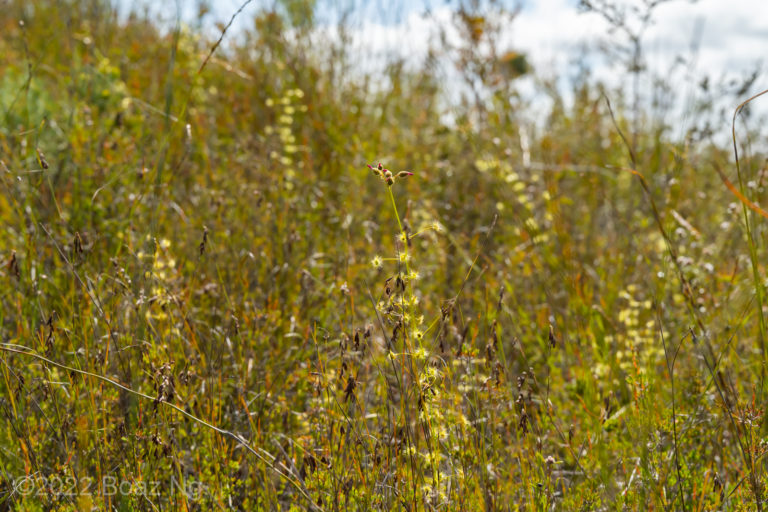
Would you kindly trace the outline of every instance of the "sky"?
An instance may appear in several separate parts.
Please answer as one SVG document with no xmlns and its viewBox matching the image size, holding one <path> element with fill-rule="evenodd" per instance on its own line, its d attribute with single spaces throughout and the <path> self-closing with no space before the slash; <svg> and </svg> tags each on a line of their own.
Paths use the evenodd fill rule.
<svg viewBox="0 0 768 512">
<path fill-rule="evenodd" d="M 715 83 L 746 76 L 757 69 L 765 70 L 768 53 L 768 0 L 672 0 L 656 8 L 652 25 L 645 31 L 642 39 L 649 69 L 658 76 L 673 77 L 673 86 L 687 102 L 695 101 L 696 85 L 705 76 Z M 502 31 L 501 46 L 525 53 L 539 77 L 555 77 L 567 98 L 569 78 L 577 72 L 576 62 L 580 59 L 588 65 L 594 77 L 614 86 L 622 75 L 597 49 L 601 43 L 617 40 L 606 21 L 598 14 L 579 12 L 577 0 L 500 0 L 510 7 L 520 6 L 518 16 Z M 374 67 L 388 60 L 391 55 L 399 55 L 416 65 L 424 58 L 430 39 L 436 32 L 436 25 L 449 22 L 454 3 L 443 0 L 319 0 L 318 21 L 326 37 L 335 37 L 334 20 L 342 5 L 355 6 L 355 15 L 350 19 L 354 61 L 363 67 Z M 209 22 L 227 22 L 244 0 L 212 0 Z M 255 0 L 242 11 L 230 36 L 236 38 L 237 31 L 250 25 L 250 19 L 269 0 Z M 179 0 L 185 19 L 191 21 L 197 11 L 197 0 Z M 768 73 L 762 73 L 743 99 L 768 87 Z M 521 81 L 521 89 L 535 101 L 539 84 L 530 79 Z M 174 2 L 164 2 L 165 10 L 159 18 L 173 21 L 175 14 Z M 723 98 L 721 108 L 732 111 L 738 103 L 736 98 Z M 147 0 L 118 0 L 121 9 Z M 639 5 L 645 0 L 616 0 L 618 4 L 626 6 Z M 768 112 L 768 97 L 754 109 Z M 675 63 L 679 57 L 684 58 L 685 66 Z"/>
<path fill-rule="evenodd" d="M 698 40 L 701 66 L 726 71 L 738 71 L 752 67 L 768 54 L 768 0 L 674 0 L 660 5 L 655 12 L 655 22 L 644 38 L 656 61 L 662 63 L 674 54 L 689 51 L 694 39 Z M 510 0 L 502 3 L 513 7 L 519 5 L 522 11 L 507 32 L 512 45 L 528 53 L 537 67 L 560 66 L 583 43 L 591 44 L 607 36 L 608 26 L 598 15 L 579 13 L 577 0 Z M 425 45 L 427 32 L 416 30 L 430 24 L 422 15 L 429 9 L 436 20 L 445 19 L 454 2 L 439 0 L 351 0 L 343 1 L 319 1 L 318 17 L 322 21 L 332 20 L 340 5 L 355 5 L 362 33 L 372 26 L 382 29 L 392 50 L 409 54 Z M 226 21 L 242 5 L 242 0 L 216 0 L 211 2 L 213 16 L 220 21 Z M 266 3 L 262 0 L 254 0 L 244 10 L 237 25 L 248 25 L 248 19 Z M 196 0 L 181 0 L 180 4 L 189 17 L 196 11 Z M 618 0 L 618 5 L 642 5 L 642 0 Z M 173 2 L 165 2 L 168 17 L 173 15 Z M 142 1 L 120 0 L 126 6 Z"/>
</svg>

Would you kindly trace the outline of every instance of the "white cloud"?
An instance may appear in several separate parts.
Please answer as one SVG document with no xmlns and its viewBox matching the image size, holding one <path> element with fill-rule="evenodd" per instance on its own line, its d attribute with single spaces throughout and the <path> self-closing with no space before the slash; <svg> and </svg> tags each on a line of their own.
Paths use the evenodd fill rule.
<svg viewBox="0 0 768 512">
<path fill-rule="evenodd" d="M 683 81 L 674 85 L 675 89 L 690 95 L 696 93 L 691 77 L 709 76 L 714 81 L 726 75 L 742 76 L 755 69 L 768 53 L 768 0 L 675 0 L 660 5 L 655 12 L 655 22 L 644 35 L 643 42 L 650 71 L 667 78 L 677 56 L 691 60 L 694 43 L 697 48 L 695 63 L 688 74 L 678 72 L 674 79 Z M 601 41 L 615 41 L 616 35 L 609 34 L 609 26 L 599 15 L 578 13 L 575 0 L 523 0 L 523 7 L 518 17 L 503 32 L 501 41 L 505 48 L 523 51 L 539 74 L 548 77 L 559 77 L 567 97 L 567 80 L 575 71 L 573 62 L 588 51 L 585 61 L 594 75 L 612 85 L 618 85 L 617 78 L 626 77 L 616 65 L 612 66 L 594 50 Z M 405 59 L 406 65 L 417 66 L 426 58 L 430 43 L 435 44 L 439 27 L 450 27 L 452 7 L 442 2 L 431 8 L 428 16 L 423 15 L 424 6 L 435 2 L 422 1 L 398 4 L 399 14 L 382 17 L 382 13 L 391 12 L 374 1 L 360 3 L 348 30 L 350 63 L 362 72 L 379 69 L 395 56 Z M 215 20 L 226 21 L 237 9 L 242 0 L 220 0 L 212 3 Z M 235 31 L 251 25 L 249 19 L 263 5 L 257 0 L 249 6 L 235 25 Z M 314 35 L 318 45 L 322 45 L 324 38 L 338 41 L 339 35 L 335 26 L 327 25 Z M 537 97 L 537 86 L 532 80 L 521 82 L 522 89 L 532 98 Z M 762 76 L 749 93 L 768 88 L 768 80 Z M 447 64 L 444 68 L 444 80 L 456 80 L 455 71 Z M 446 38 L 454 44 L 459 38 L 455 30 L 448 29 Z M 182 1 L 184 13 L 193 11 L 193 0 Z M 616 0 L 624 5 L 639 4 L 639 0 Z M 727 107 L 732 108 L 737 100 L 730 98 Z M 321 19 L 334 18 L 326 13 Z"/>
<path fill-rule="evenodd" d="M 646 62 L 652 74 L 674 81 L 671 86 L 679 94 L 672 115 L 685 117 L 687 107 L 699 98 L 695 83 L 705 76 L 715 83 L 724 77 L 744 77 L 763 63 L 768 53 L 768 0 L 701 0 L 697 2 L 677 0 L 659 5 L 654 14 L 654 22 L 647 28 L 642 39 Z M 548 77 L 559 77 L 567 100 L 567 79 L 575 70 L 572 64 L 580 57 L 584 58 L 594 77 L 604 80 L 608 85 L 620 86 L 627 73 L 616 63 L 611 64 L 596 51 L 600 42 L 612 46 L 620 35 L 611 32 L 608 24 L 600 15 L 593 13 L 579 13 L 574 0 L 534 0 L 526 2 L 514 22 L 502 35 L 502 45 L 525 52 L 539 74 Z M 424 58 L 430 35 L 436 33 L 436 25 L 450 22 L 450 7 L 443 6 L 434 10 L 428 20 L 414 11 L 398 25 L 365 24 L 360 33 L 369 34 L 373 30 L 377 35 L 375 39 L 354 38 L 361 42 L 356 48 L 361 60 L 373 54 L 381 58 L 394 53 L 415 60 Z M 522 90 L 532 101 L 545 102 L 532 80 L 521 82 Z M 739 100 L 730 96 L 718 106 L 731 113 Z M 768 88 L 766 77 L 761 77 L 746 95 Z M 671 72 L 678 57 L 683 58 L 687 67 Z M 768 100 L 754 107 L 757 112 L 768 112 Z M 620 0 L 623 5 L 638 4 L 637 0 Z M 458 35 L 449 33 L 454 43 Z M 644 82 L 643 89 L 648 90 L 649 84 Z M 721 119 L 714 122 L 722 127 Z"/>
</svg>

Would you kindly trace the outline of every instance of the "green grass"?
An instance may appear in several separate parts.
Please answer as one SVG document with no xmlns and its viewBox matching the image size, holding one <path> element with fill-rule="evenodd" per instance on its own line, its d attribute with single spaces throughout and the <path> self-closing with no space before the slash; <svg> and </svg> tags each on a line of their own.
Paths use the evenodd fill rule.
<svg viewBox="0 0 768 512">
<path fill-rule="evenodd" d="M 103 2 L 10 1 L 0 15 L 0 116 L 0 336 L 0 507 L 14 510 L 762 510 L 765 491 L 765 239 L 763 154 L 749 149 L 741 123 L 736 138 L 740 154 L 697 136 L 714 104 L 706 95 L 684 141 L 673 138 L 678 128 L 628 108 L 626 96 L 587 79 L 573 84 L 574 105 L 567 107 L 554 88 L 540 81 L 554 103 L 542 126 L 525 123 L 527 112 L 515 93 L 517 76 L 532 72 L 519 54 L 493 61 L 472 52 L 460 53 L 461 75 L 488 95 L 451 104 L 438 68 L 428 62 L 414 72 L 394 63 L 381 74 L 363 74 L 343 60 L 344 41 L 328 48 L 312 42 L 311 4 L 284 2 L 257 15 L 250 30 L 221 46 L 189 26 L 167 29 L 137 14 L 121 22 Z M 493 17 L 459 16 L 468 49 L 492 36 Z"/>
</svg>

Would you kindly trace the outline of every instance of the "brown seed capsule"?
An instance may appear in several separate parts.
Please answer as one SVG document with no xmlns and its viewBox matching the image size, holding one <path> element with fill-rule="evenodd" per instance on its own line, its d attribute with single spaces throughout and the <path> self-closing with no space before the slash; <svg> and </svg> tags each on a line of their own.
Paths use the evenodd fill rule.
<svg viewBox="0 0 768 512">
<path fill-rule="evenodd" d="M 556 337 L 555 339 L 553 328 L 551 324 L 549 327 L 549 343 L 551 348 L 556 348 L 557 344 Z"/>
<path fill-rule="evenodd" d="M 20 276 L 20 270 L 15 250 L 14 250 L 8 263 L 7 266 L 9 273 L 18 279 Z"/>
<path fill-rule="evenodd" d="M 354 392 L 356 384 L 355 378 L 350 376 L 348 379 L 347 384 L 345 390 L 345 394 L 344 401 L 347 402 L 350 398 L 354 400 Z"/>
<path fill-rule="evenodd" d="M 83 253 L 83 244 L 82 239 L 79 232 L 76 232 L 75 235 L 73 243 L 74 247 L 74 254 L 77 256 L 81 256 Z"/>
<path fill-rule="evenodd" d="M 202 240 L 200 244 L 199 245 L 199 255 L 202 256 L 205 252 L 208 240 L 208 229 L 205 225 Z"/>
<path fill-rule="evenodd" d="M 47 170 L 49 167 L 49 165 L 45 158 L 44 154 L 42 152 L 39 148 L 36 148 L 36 150 L 39 162 L 42 168 Z"/>
</svg>

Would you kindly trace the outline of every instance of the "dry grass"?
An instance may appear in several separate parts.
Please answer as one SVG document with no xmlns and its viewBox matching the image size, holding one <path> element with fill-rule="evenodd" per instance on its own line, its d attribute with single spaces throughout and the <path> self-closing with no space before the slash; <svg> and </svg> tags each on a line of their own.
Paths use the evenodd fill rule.
<svg viewBox="0 0 768 512">
<path fill-rule="evenodd" d="M 394 64 L 382 75 L 345 76 L 344 40 L 328 51 L 311 43 L 312 27 L 300 2 L 261 12 L 238 43 L 205 39 L 198 29 L 166 30 L 138 15 L 120 23 L 103 2 L 13 1 L 0 14 L 0 52 L 7 57 L 0 80 L 0 220 L 0 260 L 0 505 L 9 510 L 748 510 L 762 509 L 764 496 L 765 240 L 763 155 L 742 143 L 755 133 L 734 136 L 740 157 L 704 138 L 696 116 L 684 141 L 639 109 L 640 101 L 586 80 L 574 84 L 574 106 L 556 100 L 543 128 L 524 123 L 524 107 L 514 101 L 517 76 L 530 71 L 518 55 L 513 68 L 469 50 L 504 28 L 479 11 L 457 16 L 467 47 L 455 54 L 467 84 L 481 84 L 481 93 L 448 107 L 439 69 L 429 63 L 414 73 Z"/>
</svg>

